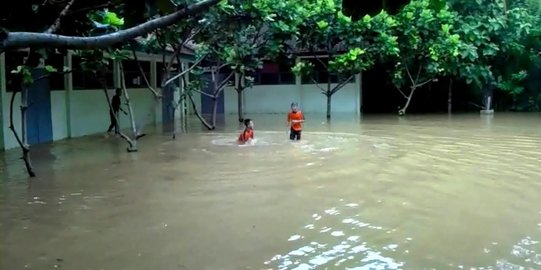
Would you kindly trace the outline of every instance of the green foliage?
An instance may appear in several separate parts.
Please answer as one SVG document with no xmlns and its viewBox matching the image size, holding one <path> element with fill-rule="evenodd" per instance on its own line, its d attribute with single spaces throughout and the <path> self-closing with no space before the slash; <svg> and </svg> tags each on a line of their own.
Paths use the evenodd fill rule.
<svg viewBox="0 0 541 270">
<path fill-rule="evenodd" d="M 18 74 L 22 78 L 24 86 L 25 85 L 31 85 L 33 82 L 33 80 L 30 67 L 29 67 L 26 65 L 19 65 L 16 70 L 12 70 L 11 73 L 14 74 Z"/>
<path fill-rule="evenodd" d="M 407 5 L 396 15 L 397 27 L 394 32 L 398 39 L 397 41 L 399 50 L 393 74 L 393 82 L 398 89 L 408 84 L 414 88 L 439 76 L 445 75 L 451 72 L 451 65 L 459 58 L 462 41 L 454 27 L 458 15 L 446 6 L 437 10 L 431 8 L 431 3 L 427 0 L 414 0 Z"/>
<path fill-rule="evenodd" d="M 329 58 L 326 67 L 328 72 L 346 80 L 351 76 L 372 67 L 378 61 L 392 55 L 396 56 L 399 52 L 397 38 L 392 31 L 397 25 L 397 21 L 384 11 L 373 17 L 366 15 L 360 20 L 354 21 L 342 13 L 342 0 L 320 0 L 313 3 L 308 9 L 304 22 L 299 25 L 299 47 L 312 53 L 316 58 L 318 53 L 328 54 Z M 292 69 L 294 73 L 311 77 L 313 66 L 307 62 L 301 61 Z M 328 94 L 334 94 L 338 89 L 327 89 Z"/>
<path fill-rule="evenodd" d="M 524 85 L 527 74 L 524 70 L 528 70 L 539 48 L 540 42 L 539 14 L 535 14 L 540 4 L 534 4 L 530 1 L 511 1 L 509 6 L 502 0 L 479 0 L 475 1 L 453 0 L 450 5 L 461 15 L 455 24 L 464 41 L 460 49 L 460 59 L 454 65 L 454 74 L 464 79 L 476 89 L 482 89 L 485 85 L 492 84 L 514 99 L 524 91 Z"/>
<path fill-rule="evenodd" d="M 297 25 L 301 23 L 303 14 L 307 12 L 301 1 L 286 0 L 282 1 L 258 0 L 232 0 L 223 2 L 202 17 L 202 31 L 196 38 L 197 43 L 206 47 L 205 56 L 221 64 L 225 64 L 232 70 L 239 73 L 247 74 L 261 68 L 263 64 L 263 59 L 274 58 L 287 51 L 287 41 L 292 40 L 297 34 Z"/>
</svg>

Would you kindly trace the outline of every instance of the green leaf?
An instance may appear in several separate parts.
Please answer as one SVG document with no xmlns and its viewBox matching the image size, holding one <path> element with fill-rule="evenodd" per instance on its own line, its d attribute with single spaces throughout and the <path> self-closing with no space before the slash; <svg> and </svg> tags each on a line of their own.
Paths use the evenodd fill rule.
<svg viewBox="0 0 541 270">
<path fill-rule="evenodd" d="M 319 28 L 319 29 L 323 30 L 327 28 L 329 25 L 329 23 L 325 21 L 321 21 L 317 22 L 317 24 Z"/>
<path fill-rule="evenodd" d="M 47 65 L 44 67 L 46 71 L 52 73 L 57 72 L 57 69 L 50 65 Z"/>
<path fill-rule="evenodd" d="M 124 20 L 123 18 L 119 18 L 115 12 L 111 12 L 107 10 L 104 13 L 103 23 L 106 24 L 113 26 L 120 26 L 124 25 Z"/>
</svg>

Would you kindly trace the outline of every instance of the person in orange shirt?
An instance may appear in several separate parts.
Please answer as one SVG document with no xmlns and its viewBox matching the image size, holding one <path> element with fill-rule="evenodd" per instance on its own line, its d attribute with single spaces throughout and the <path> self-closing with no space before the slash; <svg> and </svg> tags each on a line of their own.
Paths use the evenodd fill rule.
<svg viewBox="0 0 541 270">
<path fill-rule="evenodd" d="M 245 127 L 244 131 L 241 133 L 238 139 L 238 143 L 241 144 L 251 143 L 254 138 L 254 129 L 253 131 L 254 124 L 252 120 L 250 119 L 245 119 L 244 121 Z"/>
<path fill-rule="evenodd" d="M 288 114 L 288 125 L 290 128 L 290 140 L 300 140 L 301 138 L 302 126 L 305 120 L 305 118 L 303 114 L 298 108 L 298 104 L 294 102 L 294 103 L 291 104 L 291 110 Z"/>
</svg>

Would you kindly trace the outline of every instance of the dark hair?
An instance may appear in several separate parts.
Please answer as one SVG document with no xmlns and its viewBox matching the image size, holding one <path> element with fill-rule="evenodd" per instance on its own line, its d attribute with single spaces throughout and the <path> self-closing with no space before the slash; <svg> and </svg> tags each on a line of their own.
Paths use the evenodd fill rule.
<svg viewBox="0 0 541 270">
<path fill-rule="evenodd" d="M 291 105 L 291 107 L 296 106 L 294 107 L 298 107 L 298 103 L 296 102 L 292 102 Z"/>
<path fill-rule="evenodd" d="M 244 125 L 247 127 L 251 121 L 251 119 L 244 119 Z"/>
</svg>

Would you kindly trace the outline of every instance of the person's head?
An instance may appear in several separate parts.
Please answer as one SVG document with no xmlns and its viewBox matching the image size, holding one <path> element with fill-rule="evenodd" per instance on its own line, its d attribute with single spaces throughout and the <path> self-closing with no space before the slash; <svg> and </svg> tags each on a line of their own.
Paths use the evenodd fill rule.
<svg viewBox="0 0 541 270">
<path fill-rule="evenodd" d="M 120 88 L 116 88 L 115 93 L 116 95 L 121 96 L 122 94 L 122 89 Z"/>
<path fill-rule="evenodd" d="M 292 102 L 294 103 L 291 103 L 291 109 L 293 112 L 297 112 L 298 110 L 298 104 L 296 102 Z"/>
<path fill-rule="evenodd" d="M 254 126 L 254 124 L 252 120 L 250 119 L 245 119 L 244 122 L 245 127 L 248 128 L 253 128 Z"/>
</svg>

